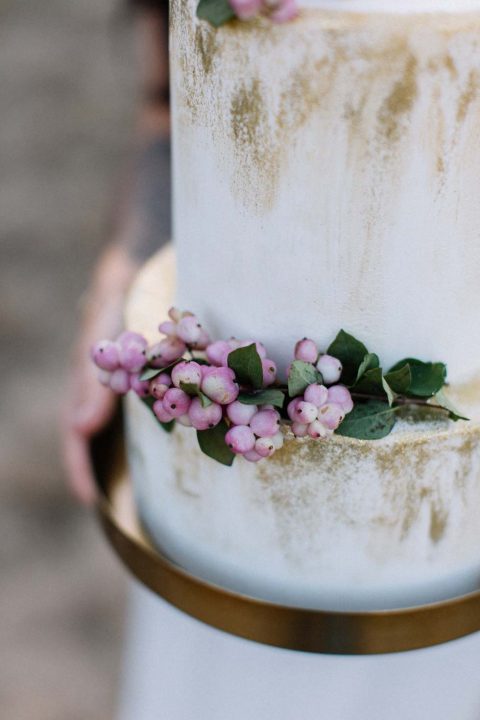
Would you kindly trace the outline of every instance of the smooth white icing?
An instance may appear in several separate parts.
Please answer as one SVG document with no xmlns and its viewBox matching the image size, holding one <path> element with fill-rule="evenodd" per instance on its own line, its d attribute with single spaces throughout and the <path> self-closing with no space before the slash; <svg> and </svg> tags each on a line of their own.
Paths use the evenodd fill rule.
<svg viewBox="0 0 480 720">
<path fill-rule="evenodd" d="M 480 363 L 480 205 L 477 186 L 480 175 L 480 41 L 480 15 L 475 21 L 458 16 L 397 16 L 394 23 L 385 15 L 350 16 L 346 13 L 313 14 L 281 27 L 227 28 L 215 34 L 203 23 L 190 30 L 184 17 L 173 34 L 174 154 L 175 239 L 179 260 L 178 303 L 198 313 L 219 336 L 255 337 L 264 341 L 272 357 L 285 367 L 298 337 L 312 336 L 325 348 L 341 326 L 361 338 L 387 367 L 406 355 L 447 362 L 451 382 L 462 382 L 477 373 Z"/>
</svg>

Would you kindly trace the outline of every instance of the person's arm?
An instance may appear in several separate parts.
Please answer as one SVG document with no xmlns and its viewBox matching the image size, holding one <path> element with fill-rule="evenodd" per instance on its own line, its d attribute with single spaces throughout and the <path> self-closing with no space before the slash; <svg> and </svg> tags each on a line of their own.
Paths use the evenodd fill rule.
<svg viewBox="0 0 480 720">
<path fill-rule="evenodd" d="M 101 386 L 89 357 L 90 348 L 98 339 L 115 337 L 121 331 L 125 296 L 138 267 L 170 237 L 170 186 L 169 169 L 170 161 L 168 91 L 168 59 L 166 43 L 166 14 L 146 7 L 137 19 L 139 45 L 141 50 L 140 64 L 144 97 L 139 117 L 134 165 L 131 169 L 128 186 L 123 192 L 124 200 L 119 208 L 111 242 L 99 259 L 90 284 L 81 301 L 81 317 L 71 365 L 70 380 L 62 415 L 61 426 L 64 461 L 71 488 L 82 502 L 91 503 L 96 496 L 89 453 L 89 441 L 110 419 L 115 409 L 116 398 L 111 391 Z"/>
</svg>

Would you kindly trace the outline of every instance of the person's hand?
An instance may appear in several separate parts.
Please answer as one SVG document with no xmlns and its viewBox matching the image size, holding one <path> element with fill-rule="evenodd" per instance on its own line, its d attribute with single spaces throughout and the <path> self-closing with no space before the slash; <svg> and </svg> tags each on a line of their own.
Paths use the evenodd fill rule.
<svg viewBox="0 0 480 720">
<path fill-rule="evenodd" d="M 89 443 L 92 437 L 106 425 L 114 413 L 117 399 L 113 392 L 99 384 L 96 370 L 90 358 L 90 349 L 95 342 L 101 339 L 114 339 L 122 328 L 122 317 L 124 306 L 125 292 L 135 268 L 120 249 L 111 249 L 100 262 L 96 275 L 97 279 L 85 301 L 84 315 L 74 350 L 66 399 L 61 417 L 61 431 L 64 462 L 71 488 L 77 498 L 88 505 L 95 500 L 95 484 L 90 460 Z"/>
</svg>

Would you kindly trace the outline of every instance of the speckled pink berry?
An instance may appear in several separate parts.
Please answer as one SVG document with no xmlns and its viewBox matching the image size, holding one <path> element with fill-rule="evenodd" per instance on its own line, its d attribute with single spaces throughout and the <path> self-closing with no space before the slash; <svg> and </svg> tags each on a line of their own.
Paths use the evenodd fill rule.
<svg viewBox="0 0 480 720">
<path fill-rule="evenodd" d="M 148 397 L 150 394 L 150 381 L 140 381 L 140 373 L 134 373 L 130 375 L 130 388 L 140 397 Z"/>
<path fill-rule="evenodd" d="M 270 17 L 271 21 L 276 24 L 280 24 L 288 22 L 292 20 L 297 16 L 299 11 L 296 0 L 279 0 L 273 12 L 271 12 Z"/>
<path fill-rule="evenodd" d="M 227 406 L 226 409 L 227 416 L 234 425 L 248 425 L 258 410 L 257 406 L 244 404 L 239 401 L 235 401 Z"/>
<path fill-rule="evenodd" d="M 199 388 L 202 380 L 202 373 L 201 366 L 197 363 L 193 361 L 184 361 L 179 363 L 172 369 L 171 376 L 173 385 L 178 388 L 183 384 L 188 384 Z"/>
<path fill-rule="evenodd" d="M 123 395 L 127 393 L 130 388 L 130 375 L 124 368 L 119 368 L 111 373 L 110 380 L 110 387 L 115 393 Z"/>
<path fill-rule="evenodd" d="M 147 349 L 147 361 L 150 366 L 156 368 L 163 368 L 182 357 L 182 356 L 186 351 L 186 346 L 184 342 L 178 338 L 171 337 L 173 338 L 167 338 Z"/>
<path fill-rule="evenodd" d="M 177 333 L 176 334 L 177 327 L 177 323 L 170 320 L 169 321 L 165 321 L 160 324 L 158 328 L 161 333 L 167 336 L 171 337 L 175 337 Z"/>
<path fill-rule="evenodd" d="M 280 416 L 278 412 L 274 410 L 261 410 L 250 420 L 250 427 L 254 434 L 259 437 L 272 437 L 279 431 L 280 421 Z"/>
<path fill-rule="evenodd" d="M 230 0 L 230 3 L 235 14 L 240 20 L 248 20 L 253 18 L 260 13 L 263 7 L 263 0 Z"/>
<path fill-rule="evenodd" d="M 256 439 L 250 427 L 241 425 L 232 427 L 225 435 L 225 442 L 232 451 L 237 454 L 244 454 L 254 449 L 255 445 Z"/>
<path fill-rule="evenodd" d="M 104 386 L 110 388 L 110 384 L 111 378 L 112 373 L 109 371 L 101 369 L 97 369 L 97 377 L 100 383 Z"/>
<path fill-rule="evenodd" d="M 294 435 L 298 438 L 306 437 L 308 434 L 308 425 L 298 422 L 293 422 L 291 428 L 292 431 Z"/>
<path fill-rule="evenodd" d="M 270 439 L 273 443 L 276 450 L 278 450 L 282 448 L 284 444 L 284 437 L 283 432 L 279 431 Z"/>
<path fill-rule="evenodd" d="M 292 400 L 291 400 L 287 407 L 287 413 L 289 417 L 293 422 L 297 421 L 297 408 L 299 403 L 303 401 L 303 397 L 299 397 Z"/>
<path fill-rule="evenodd" d="M 304 393 L 304 400 L 313 404 L 318 408 L 326 403 L 328 399 L 328 389 L 324 385 L 314 384 L 310 384 L 306 389 Z"/>
<path fill-rule="evenodd" d="M 163 423 L 169 423 L 173 418 L 172 416 L 165 407 L 162 400 L 157 400 L 153 405 L 153 411 L 158 420 Z"/>
<path fill-rule="evenodd" d="M 262 457 L 269 457 L 273 455 L 276 449 L 272 438 L 265 437 L 261 437 L 256 440 L 254 450 Z"/>
<path fill-rule="evenodd" d="M 267 387 L 275 382 L 276 378 L 277 370 L 276 363 L 269 359 L 262 359 L 263 383 L 264 386 Z"/>
<path fill-rule="evenodd" d="M 92 347 L 91 354 L 92 359 L 97 366 L 98 367 L 104 370 L 111 371 L 116 370 L 120 365 L 120 358 L 119 347 L 117 343 L 108 340 L 104 340 L 97 343 Z"/>
<path fill-rule="evenodd" d="M 210 367 L 204 371 L 201 385 L 201 389 L 208 398 L 222 405 L 226 405 L 231 403 L 237 399 L 239 392 L 239 388 L 235 380 L 235 374 L 230 368 L 224 367 Z"/>
<path fill-rule="evenodd" d="M 177 388 L 170 388 L 165 394 L 162 402 L 165 408 L 174 419 L 188 413 L 191 403 L 191 399 L 184 391 Z"/>
<path fill-rule="evenodd" d="M 219 366 L 226 366 L 227 364 L 228 355 L 232 350 L 228 342 L 224 340 L 220 340 L 207 345 L 206 352 L 207 358 L 212 365 Z"/>
<path fill-rule="evenodd" d="M 333 430 L 327 428 L 323 423 L 317 420 L 308 425 L 308 435 L 313 439 L 325 439 L 333 434 Z"/>
<path fill-rule="evenodd" d="M 314 364 L 317 362 L 319 351 L 316 344 L 312 339 L 304 338 L 296 343 L 295 347 L 294 354 L 295 359 L 301 361 Z"/>
<path fill-rule="evenodd" d="M 219 404 L 215 403 L 210 404 L 208 407 L 203 407 L 199 398 L 193 398 L 188 414 L 190 420 L 193 427 L 197 430 L 205 430 L 214 428 L 219 423 L 222 418 L 222 408 Z"/>
<path fill-rule="evenodd" d="M 179 309 L 175 307 L 171 307 L 168 312 L 169 317 L 174 323 L 178 323 L 182 317 L 182 313 Z"/>
<path fill-rule="evenodd" d="M 210 343 L 211 342 L 210 337 L 206 330 L 202 326 L 198 339 L 194 342 L 190 344 L 193 349 L 201 351 L 205 350 Z"/>
<path fill-rule="evenodd" d="M 118 340 L 119 350 L 119 358 L 121 367 L 129 372 L 138 372 L 143 368 L 146 363 L 146 356 L 147 342 L 144 337 L 136 333 L 126 332 L 121 335 Z"/>
<path fill-rule="evenodd" d="M 296 411 L 296 421 L 307 425 L 316 420 L 319 412 L 317 406 L 312 403 L 304 401 L 302 401 L 297 404 Z"/>
<path fill-rule="evenodd" d="M 337 429 L 341 422 L 343 421 L 345 414 L 341 406 L 333 403 L 328 403 L 320 408 L 318 412 L 318 419 L 326 428 L 333 430 Z"/>
<path fill-rule="evenodd" d="M 319 357 L 317 368 L 320 372 L 323 378 L 324 385 L 331 385 L 335 383 L 340 379 L 342 372 L 342 363 L 338 359 L 326 354 Z"/>
<path fill-rule="evenodd" d="M 165 394 L 172 384 L 170 375 L 166 373 L 161 373 L 150 381 L 150 393 L 154 398 L 159 399 L 163 399 Z"/>
<path fill-rule="evenodd" d="M 328 389 L 328 402 L 336 404 L 341 406 L 345 414 L 349 413 L 353 409 L 354 405 L 352 397 L 347 387 L 340 385 L 334 385 Z"/>
<path fill-rule="evenodd" d="M 195 315 L 188 315 L 180 320 L 177 325 L 176 332 L 177 336 L 188 345 L 192 345 L 194 343 L 200 338 L 202 327 L 198 319 Z"/>
</svg>

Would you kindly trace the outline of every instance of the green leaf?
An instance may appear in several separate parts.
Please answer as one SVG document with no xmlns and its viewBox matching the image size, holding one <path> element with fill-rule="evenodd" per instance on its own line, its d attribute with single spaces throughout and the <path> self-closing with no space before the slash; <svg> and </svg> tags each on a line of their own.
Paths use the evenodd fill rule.
<svg viewBox="0 0 480 720">
<path fill-rule="evenodd" d="M 225 441 L 225 436 L 229 426 L 223 420 L 214 428 L 202 431 L 197 431 L 198 442 L 202 452 L 218 462 L 227 466 L 231 466 L 235 458 L 235 454 L 231 452 Z"/>
<path fill-rule="evenodd" d="M 199 19 L 206 20 L 215 27 L 217 28 L 224 24 L 235 17 L 235 14 L 231 6 L 227 0 L 200 0 L 200 1 L 197 7 L 197 16 Z"/>
<path fill-rule="evenodd" d="M 463 420 L 467 421 L 470 419 L 463 415 L 456 409 L 454 405 L 446 395 L 444 390 L 440 390 L 434 397 L 435 403 L 445 409 L 449 414 L 449 418 L 454 421 Z"/>
<path fill-rule="evenodd" d="M 288 392 L 290 397 L 293 398 L 301 395 L 310 384 L 317 383 L 321 378 L 320 374 L 313 365 L 299 360 L 296 360 L 292 363 L 288 379 Z"/>
<path fill-rule="evenodd" d="M 263 382 L 263 375 L 262 362 L 254 343 L 250 345 L 233 351 L 228 356 L 228 365 L 234 371 L 238 384 L 252 386 L 255 389 L 261 389 Z"/>
<path fill-rule="evenodd" d="M 408 391 L 408 395 L 423 397 L 432 397 L 444 386 L 446 381 L 447 369 L 445 363 L 439 363 L 425 362 L 412 358 L 408 358 L 399 362 L 390 369 L 389 374 L 398 370 L 406 364 L 410 365 L 411 377 L 411 383 Z"/>
<path fill-rule="evenodd" d="M 167 423 L 160 422 L 156 417 L 153 412 L 153 406 L 156 401 L 156 399 L 151 396 L 141 398 L 142 402 L 149 408 L 160 426 L 168 433 L 170 433 L 173 431 L 175 424 L 175 419 Z"/>
<path fill-rule="evenodd" d="M 353 392 L 378 395 L 384 395 L 383 376 L 383 372 L 381 368 L 372 368 L 364 373 L 360 380 L 351 388 Z"/>
<path fill-rule="evenodd" d="M 396 394 L 403 395 L 407 394 L 410 388 L 412 377 L 410 366 L 408 362 L 397 370 L 391 371 L 385 375 L 385 379 L 389 386 Z"/>
<path fill-rule="evenodd" d="M 248 405 L 272 405 L 276 407 L 282 408 L 284 404 L 285 394 L 283 391 L 276 389 L 265 389 L 253 394 L 240 393 L 238 400 L 242 403 Z"/>
<path fill-rule="evenodd" d="M 336 431 L 336 433 L 343 436 L 365 440 L 375 440 L 380 439 L 388 435 L 394 427 L 396 419 L 395 414 L 395 409 L 390 408 L 386 402 L 378 401 L 374 400 L 366 403 L 357 404 L 344 420 Z"/>
<path fill-rule="evenodd" d="M 368 355 L 368 351 L 364 344 L 341 329 L 337 336 L 328 349 L 327 353 L 340 360 L 343 366 L 342 380 L 345 384 L 350 385 L 355 382 L 360 367 L 366 355 Z"/>
<path fill-rule="evenodd" d="M 368 370 L 379 368 L 380 364 L 378 356 L 374 353 L 367 353 L 364 357 L 358 369 L 356 378 L 356 382 L 358 382 Z"/>
<path fill-rule="evenodd" d="M 213 403 L 200 389 L 198 385 L 191 383 L 180 382 L 180 387 L 184 392 L 191 396 L 195 396 L 199 398 L 201 402 L 202 407 L 207 407 Z"/>
<path fill-rule="evenodd" d="M 386 380 L 382 375 L 382 383 L 383 389 L 385 393 L 387 396 L 389 406 L 391 407 L 394 403 L 396 396 L 396 394 L 395 394 Z"/>
<path fill-rule="evenodd" d="M 156 377 L 164 371 L 162 369 L 154 368 L 146 367 L 148 368 L 143 369 L 139 377 L 140 382 L 141 381 L 145 381 L 150 380 Z"/>
</svg>

